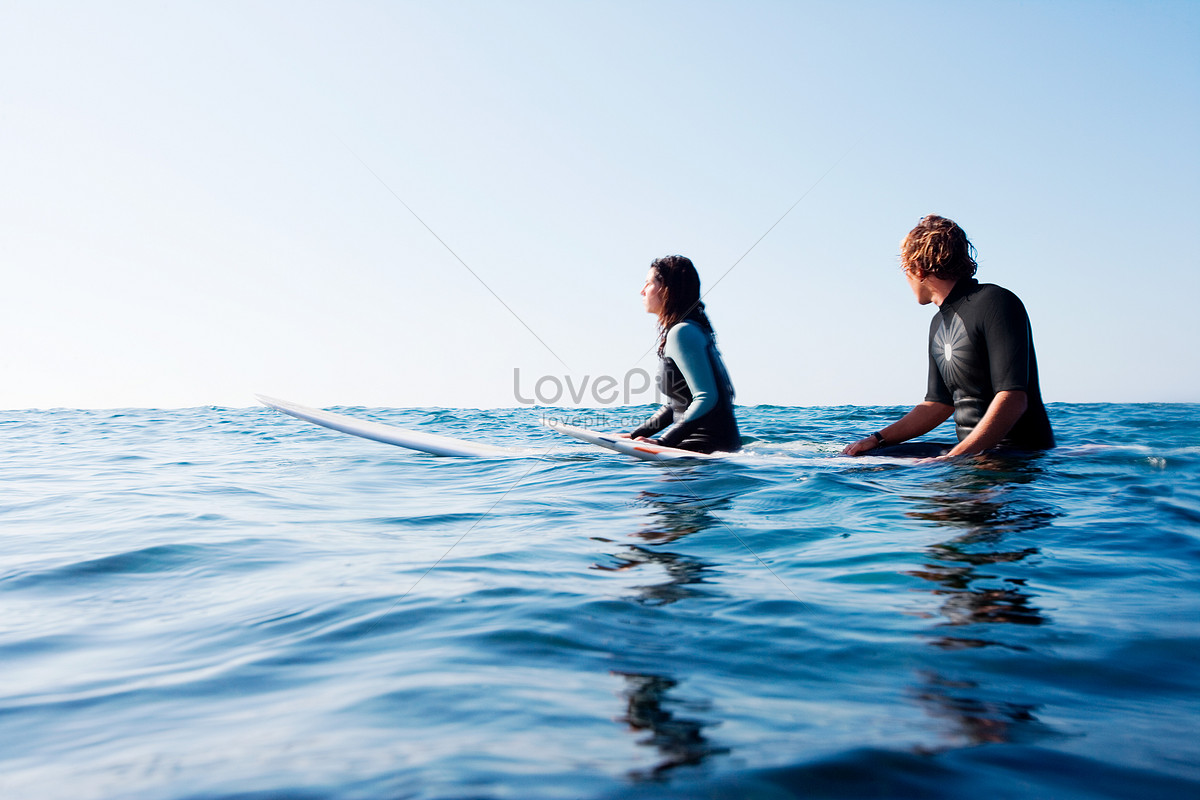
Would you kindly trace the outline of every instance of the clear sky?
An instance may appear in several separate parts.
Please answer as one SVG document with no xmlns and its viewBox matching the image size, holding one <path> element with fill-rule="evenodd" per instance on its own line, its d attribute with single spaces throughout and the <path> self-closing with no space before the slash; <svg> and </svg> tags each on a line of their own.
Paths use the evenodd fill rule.
<svg viewBox="0 0 1200 800">
<path fill-rule="evenodd" d="M 1200 401 L 1200 3 L 1194 2 L 476 2 L 62 2 L 6 0 L 0 4 L 0 408 L 249 406 L 256 391 L 316 405 L 507 407 L 563 384 L 653 370 L 654 325 L 637 296 L 650 260 L 680 252 L 696 261 L 740 403 L 794 405 L 916 403 L 925 393 L 925 338 L 932 307 L 918 307 L 897 267 L 898 240 L 926 212 L 957 219 L 978 246 L 981 278 L 1015 290 L 1030 310 L 1047 401 Z"/>
</svg>

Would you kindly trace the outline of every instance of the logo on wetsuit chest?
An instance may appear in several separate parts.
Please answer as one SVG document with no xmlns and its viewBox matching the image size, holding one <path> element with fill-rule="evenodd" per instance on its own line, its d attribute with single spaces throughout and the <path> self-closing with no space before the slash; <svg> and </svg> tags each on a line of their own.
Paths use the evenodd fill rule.
<svg viewBox="0 0 1200 800">
<path fill-rule="evenodd" d="M 951 314 L 948 325 L 946 319 L 941 319 L 931 342 L 931 353 L 944 380 L 949 387 L 961 386 L 966 376 L 966 359 L 969 353 L 969 340 L 964 323 L 957 314 Z"/>
</svg>

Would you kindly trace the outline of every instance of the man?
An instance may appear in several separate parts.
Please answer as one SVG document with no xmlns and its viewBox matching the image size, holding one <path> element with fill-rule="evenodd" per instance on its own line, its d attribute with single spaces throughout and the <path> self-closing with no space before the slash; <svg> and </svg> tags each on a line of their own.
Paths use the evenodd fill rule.
<svg viewBox="0 0 1200 800">
<path fill-rule="evenodd" d="M 919 304 L 939 306 L 930 328 L 928 389 L 925 400 L 896 422 L 844 448 L 844 455 L 864 454 L 939 457 L 971 455 L 998 448 L 1029 451 L 1054 447 L 1054 438 L 1041 396 L 1030 323 L 1022 302 L 1014 294 L 1001 287 L 976 281 L 975 249 L 962 229 L 950 219 L 932 215 L 924 217 L 901 243 L 901 265 Z M 901 443 L 929 432 L 954 414 L 958 444 L 918 443 L 895 448 Z"/>
</svg>

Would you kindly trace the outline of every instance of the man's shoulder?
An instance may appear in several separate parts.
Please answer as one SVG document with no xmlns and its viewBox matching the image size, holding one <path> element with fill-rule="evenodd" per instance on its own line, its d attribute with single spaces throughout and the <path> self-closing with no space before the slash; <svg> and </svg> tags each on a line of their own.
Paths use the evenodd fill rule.
<svg viewBox="0 0 1200 800">
<path fill-rule="evenodd" d="M 991 283 L 977 283 L 977 291 L 982 294 L 993 295 L 997 294 L 1016 297 L 1015 293 L 999 285 Z"/>
<path fill-rule="evenodd" d="M 968 300 L 971 305 L 976 305 L 982 308 L 1017 309 L 1024 310 L 1024 305 L 1018 296 L 1010 290 L 996 284 L 984 283 L 978 283 L 964 296 L 963 300 Z"/>
</svg>

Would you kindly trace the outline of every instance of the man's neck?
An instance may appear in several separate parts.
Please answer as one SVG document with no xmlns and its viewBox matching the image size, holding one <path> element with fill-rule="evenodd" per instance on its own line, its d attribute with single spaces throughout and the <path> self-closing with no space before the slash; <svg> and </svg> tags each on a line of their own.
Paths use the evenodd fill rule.
<svg viewBox="0 0 1200 800">
<path fill-rule="evenodd" d="M 930 276 L 926 278 L 926 282 L 929 288 L 931 300 L 936 305 L 940 307 L 953 290 L 957 284 L 959 279 L 948 280 Z"/>
</svg>

